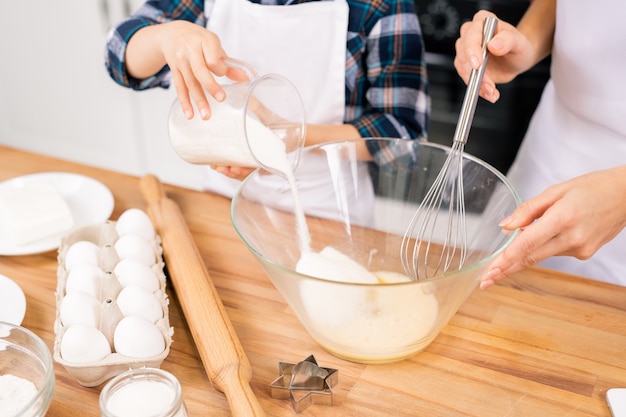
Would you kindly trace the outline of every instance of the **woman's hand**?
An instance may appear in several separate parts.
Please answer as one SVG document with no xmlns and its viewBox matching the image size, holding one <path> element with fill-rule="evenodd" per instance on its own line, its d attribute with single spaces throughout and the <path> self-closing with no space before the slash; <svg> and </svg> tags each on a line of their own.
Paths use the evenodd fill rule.
<svg viewBox="0 0 626 417">
<path fill-rule="evenodd" d="M 626 165 L 615 168 L 593 172 L 547 188 L 543 193 L 523 203 L 508 217 L 501 222 L 502 229 L 511 231 L 521 227 L 521 231 L 511 244 L 491 264 L 488 272 L 481 280 L 481 288 L 486 288 L 503 279 L 513 273 L 553 256 L 572 256 L 582 260 L 589 258 L 602 246 L 614 238 L 626 225 Z"/>
<path fill-rule="evenodd" d="M 480 90 L 480 96 L 493 103 L 501 97 L 496 84 L 509 82 L 521 73 L 532 67 L 538 60 L 538 56 L 545 55 L 542 45 L 540 51 L 536 49 L 541 45 L 534 45 L 525 34 L 509 23 L 499 20 L 493 38 L 488 44 L 488 50 L 490 55 Z M 454 64 L 456 69 L 461 78 L 467 83 L 472 69 L 478 68 L 482 63 L 482 45 L 484 21 L 487 16 L 497 17 L 492 13 L 487 11 L 479 11 L 474 15 L 473 20 L 463 24 L 460 29 L 460 36 L 455 43 L 456 53 Z"/>
<path fill-rule="evenodd" d="M 490 55 L 480 91 L 482 97 L 491 102 L 497 101 L 500 95 L 497 89 L 496 84 L 509 82 L 522 72 L 529 67 L 529 50 L 531 46 L 526 38 L 513 26 L 506 22 L 499 20 L 493 37 L 487 46 Z M 456 69 L 461 78 L 467 83 L 472 69 L 478 68 L 482 63 L 482 45 L 484 21 L 487 16 L 496 17 L 492 12 L 480 11 L 474 15 L 473 20 L 463 24 L 460 29 L 460 36 L 455 43 L 456 53 L 454 64 Z"/>
</svg>

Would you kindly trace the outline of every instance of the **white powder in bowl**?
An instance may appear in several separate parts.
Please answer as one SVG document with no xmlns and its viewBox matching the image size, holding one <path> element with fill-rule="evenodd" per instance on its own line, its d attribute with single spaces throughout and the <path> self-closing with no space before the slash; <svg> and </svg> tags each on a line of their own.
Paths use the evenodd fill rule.
<svg viewBox="0 0 626 417">
<path fill-rule="evenodd" d="M 0 375 L 0 417 L 13 416 L 30 402 L 37 394 L 37 388 L 31 381 L 9 374 Z"/>
<path fill-rule="evenodd" d="M 158 415 L 163 415 L 165 411 L 171 411 L 176 394 L 172 388 L 163 382 L 148 380 L 138 380 L 122 386 L 113 392 L 106 403 L 106 407 L 112 415 L 124 417 L 148 417 Z M 186 417 L 187 415 L 183 406 L 174 415 L 174 417 Z"/>
</svg>

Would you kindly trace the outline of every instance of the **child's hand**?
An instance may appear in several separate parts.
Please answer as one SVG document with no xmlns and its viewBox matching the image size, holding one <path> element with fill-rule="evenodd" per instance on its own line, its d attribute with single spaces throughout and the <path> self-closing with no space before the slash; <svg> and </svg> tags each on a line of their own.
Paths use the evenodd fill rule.
<svg viewBox="0 0 626 417">
<path fill-rule="evenodd" d="M 225 93 L 223 89 L 216 81 L 214 76 L 226 76 L 235 80 L 245 80 L 246 76 L 241 71 L 225 66 L 224 60 L 227 56 L 217 35 L 201 26 L 190 22 L 180 20 L 170 22 L 163 25 L 163 29 L 160 33 L 160 42 L 162 54 L 171 71 L 173 81 L 181 108 L 188 119 L 192 118 L 194 114 L 192 99 L 204 120 L 208 119 L 211 114 L 210 107 L 206 97 L 206 91 L 219 102 L 225 100 Z"/>
<path fill-rule="evenodd" d="M 241 180 L 245 179 L 255 168 L 244 167 L 234 166 L 210 166 L 214 169 L 222 174 L 234 179 Z"/>
</svg>

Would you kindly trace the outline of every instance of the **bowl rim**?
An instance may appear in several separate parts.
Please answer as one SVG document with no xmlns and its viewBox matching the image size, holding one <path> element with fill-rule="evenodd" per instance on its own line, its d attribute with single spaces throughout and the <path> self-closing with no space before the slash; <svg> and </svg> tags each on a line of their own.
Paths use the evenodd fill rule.
<svg viewBox="0 0 626 417">
<path fill-rule="evenodd" d="M 9 329 L 9 332 L 16 330 L 24 334 L 34 341 L 43 354 L 43 357 L 37 355 L 45 369 L 44 382 L 41 387 L 37 387 L 37 394 L 18 412 L 17 416 L 28 410 L 44 396 L 48 396 L 44 403 L 46 406 L 45 410 L 47 410 L 51 402 L 54 392 L 56 383 L 55 378 L 54 366 L 50 350 L 44 340 L 32 331 L 23 326 L 7 322 L 0 321 L 0 338 L 4 335 L 5 330 Z"/>
<path fill-rule="evenodd" d="M 450 279 L 459 273 L 463 274 L 469 271 L 492 261 L 508 247 L 521 230 L 516 229 L 510 233 L 500 248 L 477 262 L 464 266 L 458 270 L 450 271 L 430 278 L 406 281 L 407 282 L 363 283 L 346 282 L 317 277 L 301 273 L 277 263 L 263 255 L 252 247 L 239 229 L 235 216 L 235 210 L 238 199 L 247 182 L 263 168 L 257 168 L 242 181 L 232 198 L 230 208 L 231 221 L 236 232 L 248 249 L 257 257 L 277 268 L 289 273 L 311 280 L 348 286 L 362 286 L 366 287 L 411 285 L 420 284 L 427 284 Z M 348 143 L 373 140 L 390 142 L 405 141 L 416 141 L 420 145 L 443 150 L 449 153 L 452 148 L 442 144 L 430 142 L 426 140 L 397 138 L 375 137 L 367 137 L 355 139 L 341 139 L 303 147 L 300 154 L 300 158 L 305 151 L 313 151 L 328 146 L 335 146 Z M 513 196 L 518 206 L 522 203 L 521 197 L 507 177 L 493 166 L 479 158 L 463 151 L 463 157 L 479 164 L 486 168 L 502 181 Z M 481 278 L 477 277 L 477 284 Z"/>
</svg>

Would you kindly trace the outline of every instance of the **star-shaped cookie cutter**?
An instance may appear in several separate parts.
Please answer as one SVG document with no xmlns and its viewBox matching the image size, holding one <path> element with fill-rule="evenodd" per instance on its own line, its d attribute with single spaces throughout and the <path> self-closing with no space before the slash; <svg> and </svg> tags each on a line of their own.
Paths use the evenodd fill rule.
<svg viewBox="0 0 626 417">
<path fill-rule="evenodd" d="M 271 397 L 277 399 L 290 399 L 295 411 L 299 413 L 314 404 L 325 405 L 331 406 L 333 403 L 332 389 L 338 382 L 338 369 L 320 367 L 317 362 L 314 356 L 311 355 L 304 360 L 295 364 L 283 362 L 279 362 L 279 366 L 280 376 L 270 384 L 270 389 Z"/>
</svg>

